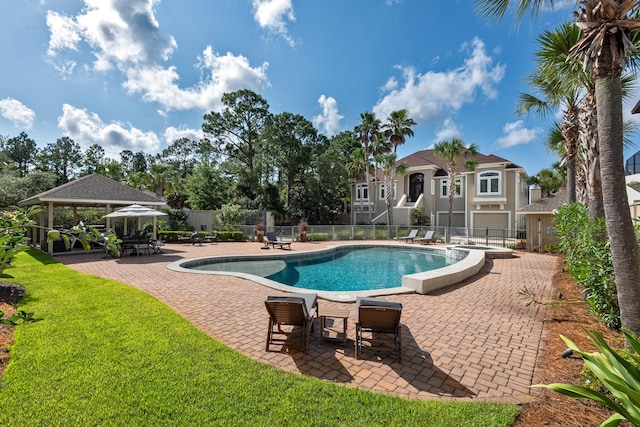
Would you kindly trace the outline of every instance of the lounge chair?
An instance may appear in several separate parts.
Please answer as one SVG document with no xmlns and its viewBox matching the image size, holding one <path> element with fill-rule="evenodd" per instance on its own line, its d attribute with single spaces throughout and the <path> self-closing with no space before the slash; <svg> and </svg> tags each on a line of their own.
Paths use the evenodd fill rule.
<svg viewBox="0 0 640 427">
<path fill-rule="evenodd" d="M 433 243 L 434 244 L 436 243 L 435 236 L 435 231 L 431 230 L 428 230 L 425 234 L 425 236 L 423 237 L 418 238 L 414 239 L 415 241 L 420 243 L 423 244 L 429 244 Z"/>
<path fill-rule="evenodd" d="M 200 246 L 202 246 L 204 239 L 204 235 L 198 232 L 195 232 L 190 235 L 190 239 L 189 242 L 193 245 L 195 246 L 196 244 Z"/>
<path fill-rule="evenodd" d="M 278 343 L 283 344 L 287 339 L 274 339 L 274 333 L 284 334 L 286 335 L 292 332 L 287 333 L 281 329 L 281 325 L 298 326 L 302 326 L 302 349 L 306 352 L 308 347 L 308 343 L 313 324 L 313 319 L 317 314 L 318 309 L 317 294 L 294 293 L 287 296 L 268 296 L 265 302 L 266 308 L 269 314 L 269 325 L 266 346 L 266 351 L 269 351 L 270 344 Z M 277 331 L 274 331 L 274 325 L 277 325 Z"/>
<path fill-rule="evenodd" d="M 407 243 L 413 243 L 415 238 L 416 238 L 419 230 L 417 229 L 412 229 L 409 234 L 409 235 L 402 237 L 398 237 L 398 240 L 404 240 L 406 244 Z"/>
<path fill-rule="evenodd" d="M 278 246 L 282 249 L 291 249 L 291 242 L 287 241 L 282 241 L 278 240 L 274 232 L 267 232 L 265 236 L 267 240 L 267 243 L 271 245 L 275 248 L 277 246 Z"/>
<path fill-rule="evenodd" d="M 389 302 L 382 298 L 371 298 L 357 297 L 356 302 L 356 325 L 355 356 L 357 360 L 361 352 L 386 353 L 397 355 L 402 361 L 402 354 L 401 331 L 400 319 L 402 311 L 402 304 L 395 302 Z M 368 337 L 363 337 L 365 333 Z M 366 341 L 368 345 L 363 345 Z"/>
</svg>

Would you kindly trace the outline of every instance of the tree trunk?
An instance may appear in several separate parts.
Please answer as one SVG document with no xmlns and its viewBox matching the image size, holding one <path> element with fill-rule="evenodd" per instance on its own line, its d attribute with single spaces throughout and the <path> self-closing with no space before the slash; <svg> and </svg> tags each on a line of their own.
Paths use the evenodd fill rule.
<svg viewBox="0 0 640 427">
<path fill-rule="evenodd" d="M 595 95 L 591 90 L 584 102 L 581 117 L 581 138 L 584 153 L 583 168 L 587 176 L 587 194 L 588 200 L 587 205 L 590 219 L 604 218 L 604 212 L 601 175 L 600 168 L 598 132 L 597 122 L 598 124 Z"/>
<path fill-rule="evenodd" d="M 392 193 L 393 188 L 392 184 L 393 182 L 392 175 L 385 173 L 384 177 L 385 193 L 385 203 L 387 211 L 387 216 L 388 232 L 389 238 L 392 238 L 393 218 L 392 206 L 393 196 L 393 191 Z"/>
<path fill-rule="evenodd" d="M 448 229 L 451 229 L 452 225 L 453 204 L 454 202 L 454 191 L 455 175 L 450 173 L 449 177 L 448 190 L 449 204 L 448 225 Z"/>
<path fill-rule="evenodd" d="M 624 172 L 623 143 L 623 121 L 620 73 L 610 73 L 597 76 L 595 82 L 598 119 L 598 134 L 600 145 L 600 161 L 605 218 L 610 244 L 622 326 L 636 333 L 640 333 L 640 254 L 629 209 Z M 611 54 L 605 47 L 603 64 Z"/>
<path fill-rule="evenodd" d="M 574 105 L 568 107 L 564 114 L 564 117 L 561 126 L 561 132 L 565 140 L 565 154 L 567 161 L 567 183 L 568 203 L 576 203 L 576 160 L 578 156 L 577 150 L 578 146 L 579 128 L 579 109 Z"/>
<path fill-rule="evenodd" d="M 574 161 L 567 161 L 567 183 L 568 203 L 572 204 L 576 202 L 576 166 Z"/>
<path fill-rule="evenodd" d="M 365 176 L 367 188 L 367 198 L 366 202 L 367 202 L 368 215 L 369 219 L 368 221 L 368 225 L 371 225 L 372 220 L 371 207 L 371 192 L 372 188 L 371 187 L 369 171 L 369 156 L 368 147 L 369 146 L 365 145 Z"/>
</svg>

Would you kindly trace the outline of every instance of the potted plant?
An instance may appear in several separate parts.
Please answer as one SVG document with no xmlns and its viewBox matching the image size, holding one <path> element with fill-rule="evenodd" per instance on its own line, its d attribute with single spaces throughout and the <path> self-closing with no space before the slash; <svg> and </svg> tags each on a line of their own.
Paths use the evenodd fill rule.
<svg viewBox="0 0 640 427">
<path fill-rule="evenodd" d="M 257 242 L 262 242 L 264 234 L 265 228 L 264 224 L 262 220 L 259 220 L 255 225 L 255 233 L 257 237 Z"/>
<path fill-rule="evenodd" d="M 300 235 L 300 241 L 302 242 L 306 242 L 307 240 L 307 235 L 306 237 L 307 231 L 309 226 L 307 221 L 305 219 L 301 219 L 299 223 L 298 224 L 298 231 Z"/>
</svg>

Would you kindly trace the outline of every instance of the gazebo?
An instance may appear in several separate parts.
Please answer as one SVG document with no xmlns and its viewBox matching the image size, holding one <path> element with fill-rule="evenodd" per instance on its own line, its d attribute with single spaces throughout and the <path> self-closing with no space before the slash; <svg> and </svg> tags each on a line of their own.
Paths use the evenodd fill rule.
<svg viewBox="0 0 640 427">
<path fill-rule="evenodd" d="M 77 207 L 105 207 L 107 214 L 112 213 L 115 209 L 134 204 L 149 206 L 156 209 L 165 203 L 156 197 L 118 182 L 99 174 L 95 173 L 80 178 L 18 202 L 19 206 L 26 207 L 37 205 L 43 208 L 38 220 L 38 224 L 53 230 L 53 207 L 60 207 L 72 208 L 74 213 L 74 222 L 77 223 Z M 39 244 L 42 249 L 46 238 L 44 229 L 39 229 L 39 233 L 35 233 L 32 239 L 32 244 Z M 53 254 L 53 242 L 49 241 L 47 249 L 48 254 Z M 110 222 L 112 218 L 106 217 L 106 229 L 111 228 Z"/>
</svg>

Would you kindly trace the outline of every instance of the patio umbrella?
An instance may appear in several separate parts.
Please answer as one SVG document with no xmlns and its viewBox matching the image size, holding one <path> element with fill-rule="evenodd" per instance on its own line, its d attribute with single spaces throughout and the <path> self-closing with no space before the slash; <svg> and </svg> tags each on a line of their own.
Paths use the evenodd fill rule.
<svg viewBox="0 0 640 427">
<path fill-rule="evenodd" d="M 166 215 L 168 214 L 149 207 L 136 204 L 117 210 L 104 216 L 109 218 L 122 217 L 154 217 Z"/>
<path fill-rule="evenodd" d="M 120 209 L 106 215 L 104 217 L 111 218 L 136 217 L 139 218 L 139 226 L 140 228 L 141 217 L 153 217 L 153 237 L 156 238 L 156 221 L 158 216 L 163 216 L 167 214 L 147 206 L 137 205 L 139 204 L 135 204 Z M 126 233 L 126 227 L 125 230 Z"/>
</svg>

